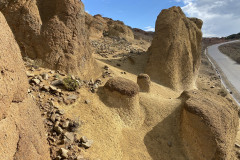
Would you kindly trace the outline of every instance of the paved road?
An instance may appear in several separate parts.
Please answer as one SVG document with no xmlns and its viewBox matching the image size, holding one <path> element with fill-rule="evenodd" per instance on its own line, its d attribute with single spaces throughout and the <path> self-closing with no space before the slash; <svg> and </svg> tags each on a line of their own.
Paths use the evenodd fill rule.
<svg viewBox="0 0 240 160">
<path fill-rule="evenodd" d="M 240 65 L 238 64 L 227 56 L 220 52 L 218 48 L 220 45 L 229 43 L 238 42 L 236 41 L 230 41 L 232 42 L 227 42 L 219 44 L 218 44 L 208 47 L 208 54 L 217 64 L 220 69 L 221 67 L 221 69 L 223 73 L 227 79 L 231 84 L 238 92 L 239 95 L 240 91 Z M 239 100 L 238 101 L 239 103 Z"/>
</svg>

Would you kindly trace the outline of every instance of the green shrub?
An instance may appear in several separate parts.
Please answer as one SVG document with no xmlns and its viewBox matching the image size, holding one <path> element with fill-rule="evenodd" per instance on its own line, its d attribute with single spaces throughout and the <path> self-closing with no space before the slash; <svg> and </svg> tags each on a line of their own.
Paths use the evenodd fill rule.
<svg viewBox="0 0 240 160">
<path fill-rule="evenodd" d="M 69 76 L 69 77 L 63 79 L 63 84 L 66 90 L 71 91 L 76 91 L 79 87 L 79 83 L 76 81 L 78 80 L 76 80 Z"/>
</svg>

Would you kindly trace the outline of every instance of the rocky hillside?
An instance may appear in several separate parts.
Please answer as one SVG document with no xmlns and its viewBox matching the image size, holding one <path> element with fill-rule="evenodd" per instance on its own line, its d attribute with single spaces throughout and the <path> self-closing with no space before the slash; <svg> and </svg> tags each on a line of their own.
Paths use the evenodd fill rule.
<svg viewBox="0 0 240 160">
<path fill-rule="evenodd" d="M 98 15 L 93 16 L 87 13 L 85 13 L 85 19 L 86 27 L 88 28 L 89 34 L 91 39 L 99 39 L 105 37 L 115 38 L 123 39 L 130 42 L 135 39 L 136 40 L 141 40 L 146 41 L 151 43 L 154 33 L 155 32 L 147 32 L 137 28 L 132 28 L 124 24 L 124 22 L 117 20 L 116 21 L 110 18 L 104 17 L 98 14 Z"/>
<path fill-rule="evenodd" d="M 233 34 L 226 37 L 226 39 L 230 40 L 239 39 L 240 39 L 240 33 L 236 33 L 238 34 Z"/>
<path fill-rule="evenodd" d="M 132 29 L 128 26 L 127 26 L 121 21 L 115 21 L 110 18 L 103 17 L 100 15 L 91 16 L 90 14 L 86 13 L 85 14 L 86 27 L 88 28 L 89 34 L 91 38 L 99 38 L 103 37 L 120 38 L 130 41 L 134 39 L 134 35 Z"/>
<path fill-rule="evenodd" d="M 20 0 L 16 1 L 0 1 L 0 10 L 6 18 L 10 27 L 12 30 L 20 47 L 22 55 L 37 60 L 40 66 L 47 67 L 56 70 L 60 70 L 66 73 L 78 75 L 81 77 L 89 78 L 90 76 L 88 71 L 91 71 L 91 76 L 98 71 L 97 68 L 96 63 L 92 57 L 89 43 L 85 25 L 85 14 L 83 2 L 77 0 L 71 1 L 64 0 L 58 1 L 53 1 L 50 3 L 45 0 Z"/>
<path fill-rule="evenodd" d="M 149 31 L 147 32 L 137 28 L 134 28 L 132 29 L 134 34 L 134 38 L 138 40 L 143 40 L 147 41 L 151 43 L 152 39 L 153 41 L 154 32 Z"/>
</svg>

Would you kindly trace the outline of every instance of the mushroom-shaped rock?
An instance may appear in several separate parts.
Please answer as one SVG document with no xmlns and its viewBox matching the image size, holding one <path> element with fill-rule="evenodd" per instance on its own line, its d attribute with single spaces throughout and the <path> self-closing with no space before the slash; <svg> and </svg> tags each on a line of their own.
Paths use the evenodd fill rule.
<svg viewBox="0 0 240 160">
<path fill-rule="evenodd" d="M 137 84 L 139 85 L 140 91 L 145 92 L 150 92 L 150 87 L 151 83 L 150 78 L 147 74 L 139 74 L 137 78 Z"/>
<path fill-rule="evenodd" d="M 188 90 L 196 88 L 195 83 L 200 65 L 201 51 L 202 35 L 201 28 L 203 23 L 200 19 L 194 18 L 187 18 L 183 12 L 180 7 L 172 7 L 172 8 L 164 10 L 160 13 L 157 19 L 156 24 L 155 34 L 153 39 L 152 44 L 148 51 L 150 54 L 147 66 L 146 65 L 145 71 L 151 78 L 151 80 L 155 81 L 160 84 L 170 88 L 174 90 L 179 91 Z"/>
<path fill-rule="evenodd" d="M 119 93 L 124 96 L 126 96 L 130 98 L 136 96 L 139 92 L 139 86 L 137 84 L 130 80 L 124 78 L 118 77 L 114 77 L 116 78 L 113 78 L 107 81 L 107 82 L 104 87 L 109 90 L 113 92 L 115 91 Z"/>
<path fill-rule="evenodd" d="M 183 107 L 181 115 L 181 136 L 183 139 L 183 145 L 185 149 L 186 154 L 189 159 L 208 160 L 218 160 L 227 159 L 225 160 L 235 159 L 233 149 L 237 132 L 238 126 L 238 116 L 237 107 L 233 104 L 227 100 L 220 96 L 217 96 L 207 92 L 201 92 L 196 90 L 192 90 L 194 91 L 182 92 L 181 98 L 183 101 Z"/>
<path fill-rule="evenodd" d="M 111 79 L 107 81 L 108 82 L 104 85 L 105 97 L 106 98 L 104 98 L 108 105 L 110 107 L 117 111 L 119 115 L 123 121 L 126 125 L 134 126 L 142 122 L 143 119 L 141 109 L 139 105 L 139 87 L 137 84 L 130 80 L 123 78 L 119 77 L 115 77 Z"/>
</svg>

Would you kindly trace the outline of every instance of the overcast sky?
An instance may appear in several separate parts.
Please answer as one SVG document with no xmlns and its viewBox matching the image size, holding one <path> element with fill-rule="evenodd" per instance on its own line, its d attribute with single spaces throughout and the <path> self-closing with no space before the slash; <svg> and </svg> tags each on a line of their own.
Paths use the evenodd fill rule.
<svg viewBox="0 0 240 160">
<path fill-rule="evenodd" d="M 155 26 L 155 22 L 158 15 L 162 9 L 169 8 L 173 6 L 180 6 L 183 10 L 187 16 L 201 18 L 204 22 L 203 29 L 203 33 L 205 37 L 211 36 L 216 36 L 221 37 L 240 32 L 240 0 L 120 0 L 82 0 L 85 5 L 86 11 L 93 15 L 97 14 L 101 14 L 106 17 L 112 18 L 116 20 L 120 20 L 131 27 L 138 28 L 148 31 L 153 31 Z"/>
</svg>

